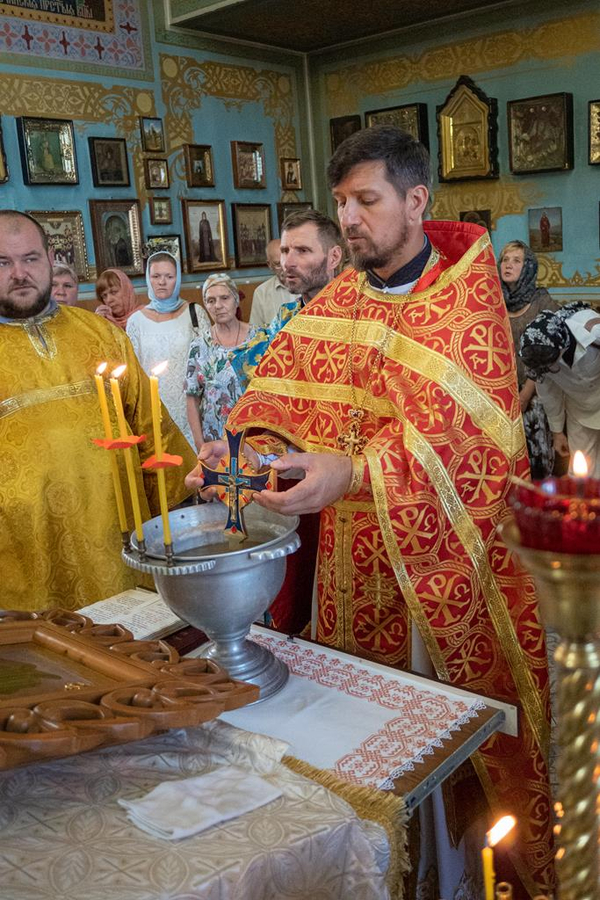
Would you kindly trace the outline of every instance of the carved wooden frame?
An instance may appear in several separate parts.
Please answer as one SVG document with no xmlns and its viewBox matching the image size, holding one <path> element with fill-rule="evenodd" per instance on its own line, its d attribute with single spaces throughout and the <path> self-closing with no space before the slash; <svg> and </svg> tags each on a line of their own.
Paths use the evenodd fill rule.
<svg viewBox="0 0 600 900">
<path fill-rule="evenodd" d="M 212 719 L 225 710 L 235 709 L 258 698 L 257 686 L 232 681 L 213 661 L 201 659 L 181 660 L 177 651 L 164 641 L 135 641 L 130 631 L 120 625 L 97 625 L 83 615 L 62 609 L 43 613 L 0 612 L 0 660 L 9 670 L 3 682 L 4 692 L 0 697 L 0 770 L 20 765 L 62 757 L 113 744 L 137 740 L 166 729 L 195 726 Z M 54 672 L 44 671 L 41 676 L 61 683 L 45 688 L 35 686 L 6 693 L 11 664 L 32 669 L 29 678 L 41 671 L 31 660 L 41 662 Z M 21 671 L 20 676 L 26 680 L 29 673 Z"/>
</svg>

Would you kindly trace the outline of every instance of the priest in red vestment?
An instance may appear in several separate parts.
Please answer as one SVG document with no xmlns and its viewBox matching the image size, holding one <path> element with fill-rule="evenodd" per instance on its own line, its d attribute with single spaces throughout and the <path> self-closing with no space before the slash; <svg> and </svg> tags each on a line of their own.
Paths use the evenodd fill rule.
<svg viewBox="0 0 600 900">
<path fill-rule="evenodd" d="M 380 126 L 355 133 L 336 150 L 327 173 L 353 264 L 318 295 L 276 337 L 248 389 L 229 417 L 228 426 L 252 428 L 250 442 L 275 469 L 305 472 L 305 478 L 287 491 L 257 495 L 256 503 L 287 514 L 321 511 L 317 640 L 355 654 L 403 668 L 411 664 L 411 623 L 415 624 L 440 678 L 469 689 L 520 704 L 520 737 L 495 734 L 473 759 L 493 813 L 513 813 L 519 821 L 512 861 L 529 895 L 549 893 L 553 883 L 551 820 L 547 765 L 549 738 L 548 680 L 544 637 L 532 582 L 498 536 L 496 527 L 507 515 L 506 498 L 512 475 L 528 477 L 528 461 L 518 398 L 513 344 L 491 244 L 486 229 L 467 223 L 422 221 L 429 198 L 429 158 L 425 147 L 394 127 Z M 200 455 L 211 466 L 225 450 L 219 441 Z"/>
</svg>

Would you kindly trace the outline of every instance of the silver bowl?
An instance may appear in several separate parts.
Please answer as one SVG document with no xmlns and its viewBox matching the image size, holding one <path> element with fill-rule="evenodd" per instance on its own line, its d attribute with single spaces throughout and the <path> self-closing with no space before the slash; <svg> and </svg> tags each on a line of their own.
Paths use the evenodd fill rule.
<svg viewBox="0 0 600 900">
<path fill-rule="evenodd" d="M 249 538 L 242 543 L 224 538 L 223 531 L 227 518 L 227 508 L 222 503 L 210 503 L 172 511 L 169 515 L 174 555 L 172 563 L 168 565 L 165 553 L 162 520 L 160 516 L 144 523 L 145 555 L 139 553 L 134 533 L 131 548 L 123 551 L 124 561 L 134 569 L 153 575 L 157 589 L 171 610 L 182 619 L 206 633 L 211 642 L 202 648 L 201 655 L 213 659 L 226 669 L 231 677 L 256 684 L 260 687 L 260 702 L 280 690 L 288 679 L 288 668 L 270 652 L 247 639 L 251 624 L 267 610 L 283 584 L 287 556 L 298 549 L 301 541 L 295 531 L 299 521 L 297 517 L 286 517 L 251 504 L 243 511 Z"/>
</svg>

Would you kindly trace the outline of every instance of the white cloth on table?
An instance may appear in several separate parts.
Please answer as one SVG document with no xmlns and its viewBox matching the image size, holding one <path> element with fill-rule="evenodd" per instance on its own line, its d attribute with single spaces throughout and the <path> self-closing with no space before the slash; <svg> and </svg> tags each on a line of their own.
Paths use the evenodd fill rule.
<svg viewBox="0 0 600 900">
<path fill-rule="evenodd" d="M 184 389 L 188 355 L 191 342 L 196 335 L 187 302 L 177 317 L 160 322 L 149 319 L 140 309 L 129 318 L 126 331 L 133 345 L 137 357 L 146 374 L 151 374 L 151 370 L 161 362 L 168 361 L 168 368 L 158 377 L 160 396 L 169 413 L 192 447 L 196 448 L 187 418 L 186 397 Z M 196 305 L 200 329 L 209 328 L 206 312 Z"/>
<path fill-rule="evenodd" d="M 207 774 L 178 781 L 163 782 L 139 800 L 132 801 L 120 799 L 118 803 L 127 810 L 128 818 L 138 827 L 152 836 L 167 840 L 175 840 L 193 835 L 221 822 L 227 821 L 269 803 L 282 795 L 281 789 L 267 782 L 258 776 L 233 766 L 222 766 Z"/>
</svg>

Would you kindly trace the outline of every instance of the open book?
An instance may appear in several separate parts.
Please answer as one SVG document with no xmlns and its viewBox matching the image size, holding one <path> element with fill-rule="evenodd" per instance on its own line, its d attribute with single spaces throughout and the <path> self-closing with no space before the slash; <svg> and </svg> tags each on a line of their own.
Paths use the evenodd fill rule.
<svg viewBox="0 0 600 900">
<path fill-rule="evenodd" d="M 177 631 L 187 624 L 172 612 L 158 593 L 142 588 L 128 590 L 78 610 L 98 624 L 107 624 L 118 623 L 130 630 L 136 640 L 145 639 L 156 639 Z"/>
</svg>

